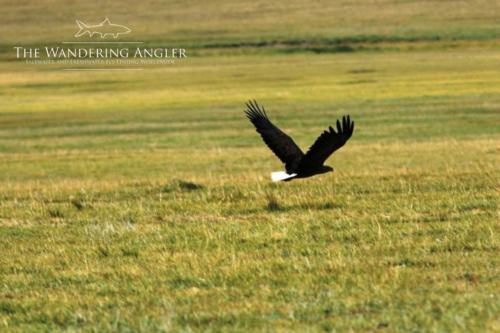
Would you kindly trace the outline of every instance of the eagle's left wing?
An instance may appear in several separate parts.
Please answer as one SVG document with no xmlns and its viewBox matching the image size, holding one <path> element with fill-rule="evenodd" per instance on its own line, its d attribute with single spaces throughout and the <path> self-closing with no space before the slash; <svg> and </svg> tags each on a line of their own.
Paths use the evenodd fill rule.
<svg viewBox="0 0 500 333">
<path fill-rule="evenodd" d="M 245 112 L 266 144 L 273 152 L 285 165 L 286 171 L 290 174 L 294 173 L 296 168 L 304 154 L 291 138 L 277 127 L 271 123 L 267 116 L 263 106 L 262 111 L 254 99 L 254 103 L 250 102 L 246 104 L 248 108 Z"/>
</svg>

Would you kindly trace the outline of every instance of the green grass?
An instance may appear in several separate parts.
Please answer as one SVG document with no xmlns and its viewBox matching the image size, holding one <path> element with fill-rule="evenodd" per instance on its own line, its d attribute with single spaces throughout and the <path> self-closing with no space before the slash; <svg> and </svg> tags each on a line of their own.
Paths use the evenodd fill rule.
<svg viewBox="0 0 500 333">
<path fill-rule="evenodd" d="M 237 2 L 226 0 L 214 2 L 192 1 L 163 1 L 151 0 L 140 2 L 126 0 L 115 5 L 91 2 L 74 2 L 62 0 L 50 0 L 29 4 L 20 4 L 15 0 L 4 0 L 0 20 L 1 24 L 0 39 L 4 45 L 18 45 L 20 41 L 24 43 L 36 43 L 61 42 L 75 35 L 78 30 L 75 19 L 92 25 L 101 23 L 105 16 L 132 29 L 129 39 L 151 43 L 173 43 L 193 47 L 267 42 L 289 40 L 335 40 L 339 38 L 351 40 L 413 40 L 417 39 L 432 40 L 463 40 L 498 39 L 498 24 L 500 17 L 500 3 L 488 0 L 456 1 L 390 0 L 369 1 L 353 0 L 341 0 L 333 2 L 296 0 L 288 1 L 279 0 L 272 2 L 262 0 Z"/>
<path fill-rule="evenodd" d="M 137 20 L 137 38 L 156 44 L 180 43 L 196 55 L 167 66 L 147 66 L 143 72 L 62 72 L 60 66 L 30 66 L 12 58 L 11 45 L 57 43 L 74 31 L 73 19 L 101 20 L 100 8 L 83 2 L 77 6 L 56 1 L 50 6 L 5 4 L 1 17 L 0 94 L 0 331 L 375 331 L 500 331 L 499 187 L 500 179 L 500 81 L 498 48 L 493 32 L 498 26 L 492 2 L 456 2 L 388 1 L 378 4 L 352 0 L 324 10 L 321 3 L 292 2 L 288 16 L 280 3 L 223 3 L 218 5 L 150 2 L 138 7 L 106 7 L 126 22 Z M 271 120 L 306 150 L 323 130 L 344 114 L 350 114 L 357 125 L 352 139 L 327 161 L 336 172 L 289 183 L 271 183 L 270 172 L 283 169 L 244 116 L 244 102 L 252 97 L 264 105 Z M 341 37 L 353 50 L 344 53 L 333 48 Z M 47 24 L 62 16 L 59 30 Z"/>
</svg>

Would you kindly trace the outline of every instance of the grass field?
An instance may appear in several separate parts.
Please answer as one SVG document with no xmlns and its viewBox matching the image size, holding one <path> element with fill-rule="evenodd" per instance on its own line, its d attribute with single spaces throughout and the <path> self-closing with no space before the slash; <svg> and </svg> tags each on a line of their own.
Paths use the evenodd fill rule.
<svg viewBox="0 0 500 333">
<path fill-rule="evenodd" d="M 341 1 L 335 6 L 300 0 L 288 4 L 261 2 L 150 2 L 118 7 L 53 0 L 40 5 L 6 1 L 0 14 L 0 254 L 0 331 L 358 331 L 500 331 L 500 224 L 499 197 L 500 169 L 500 57 L 498 39 L 500 8 L 490 1 L 389 1 Z M 111 12 L 125 22 L 137 22 L 134 38 L 153 46 L 176 44 L 186 48 L 188 57 L 168 66 L 147 65 L 142 72 L 62 72 L 63 66 L 28 65 L 15 57 L 13 46 L 56 45 L 76 32 L 73 18 L 99 22 Z M 283 169 L 244 116 L 245 101 L 254 98 L 265 107 L 270 118 L 305 150 L 325 128 L 346 113 L 357 123 L 352 139 L 327 161 L 336 172 L 289 183 L 271 183 L 270 172 Z"/>
</svg>

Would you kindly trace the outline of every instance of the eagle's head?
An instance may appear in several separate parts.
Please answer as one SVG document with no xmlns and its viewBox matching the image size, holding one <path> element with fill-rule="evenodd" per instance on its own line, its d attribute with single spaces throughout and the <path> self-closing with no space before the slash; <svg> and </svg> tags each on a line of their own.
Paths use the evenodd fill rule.
<svg viewBox="0 0 500 333">
<path fill-rule="evenodd" d="M 323 173 L 332 172 L 335 170 L 332 167 L 324 165 L 323 167 L 322 165 L 322 168 L 319 173 L 321 174 Z"/>
</svg>

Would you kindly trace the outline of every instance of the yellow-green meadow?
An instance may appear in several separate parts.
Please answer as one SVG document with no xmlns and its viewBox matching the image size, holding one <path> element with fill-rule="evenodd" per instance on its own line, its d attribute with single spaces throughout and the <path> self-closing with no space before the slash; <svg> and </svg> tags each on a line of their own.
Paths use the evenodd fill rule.
<svg viewBox="0 0 500 333">
<path fill-rule="evenodd" d="M 500 6 L 489 1 L 342 1 L 332 4 L 299 0 L 291 2 L 231 1 L 208 3 L 200 1 L 97 3 L 75 3 L 58 0 L 29 3 L 6 0 L 0 18 L 0 331 L 165 331 L 169 332 L 308 331 L 500 331 L 500 232 L 499 191 L 500 169 L 500 48 L 498 42 Z M 176 59 L 174 64 L 141 64 L 141 71 L 63 71 L 68 65 L 29 64 L 17 57 L 15 47 L 37 48 L 60 47 L 79 31 L 75 20 L 97 24 L 108 18 L 133 30 L 119 40 L 142 41 L 141 48 L 184 48 L 188 57 Z M 292 137 L 304 151 L 337 119 L 349 114 L 356 124 L 352 138 L 326 162 L 335 172 L 287 183 L 272 183 L 270 173 L 284 168 L 263 142 L 243 113 L 249 98 L 263 104 L 271 121 Z M 140 68 L 122 64 L 115 68 Z M 77 68 L 110 68 L 102 65 Z M 86 36 L 81 41 L 100 40 Z"/>
</svg>

